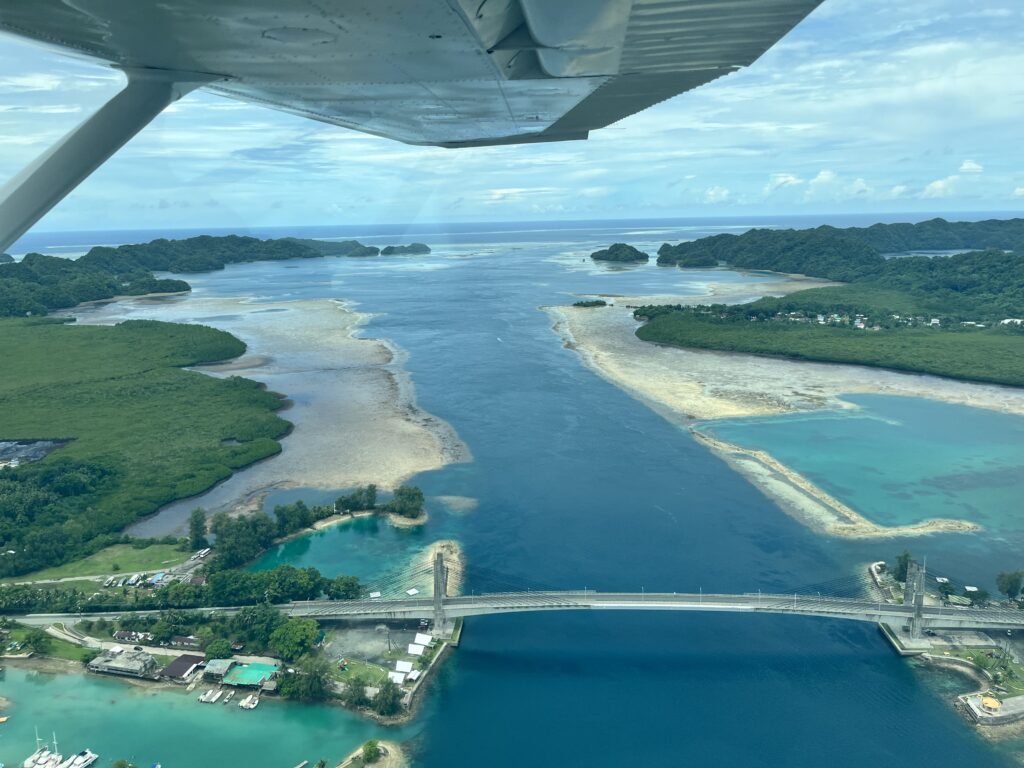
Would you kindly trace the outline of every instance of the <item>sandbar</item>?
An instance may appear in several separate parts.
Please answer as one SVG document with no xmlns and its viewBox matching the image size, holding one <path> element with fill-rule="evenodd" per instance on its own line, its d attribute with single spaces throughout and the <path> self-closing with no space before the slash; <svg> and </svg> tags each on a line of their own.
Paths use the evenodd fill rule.
<svg viewBox="0 0 1024 768">
<path fill-rule="evenodd" d="M 574 349 L 594 371 L 676 422 L 692 419 L 709 420 L 820 409 L 839 409 L 855 407 L 841 398 L 845 394 L 869 393 L 918 397 L 1024 415 L 1024 390 L 996 385 L 980 384 L 852 365 L 795 361 L 738 353 L 685 349 L 643 342 L 634 333 L 640 323 L 632 318 L 632 307 L 655 303 L 689 304 L 728 301 L 728 294 L 707 296 L 631 296 L 615 298 L 616 305 L 602 308 L 546 307 L 567 347 Z M 793 281 L 789 292 L 809 287 L 805 281 Z M 740 289 L 729 286 L 735 295 Z"/>
<path fill-rule="evenodd" d="M 967 521 L 940 518 L 909 525 L 884 526 L 869 520 L 853 509 L 832 496 L 803 476 L 780 462 L 765 451 L 747 448 L 723 441 L 692 427 L 691 434 L 745 477 L 789 515 L 818 533 L 849 538 L 879 538 L 920 536 L 941 533 L 966 533 L 980 530 L 980 526 Z"/>
<path fill-rule="evenodd" d="M 707 296 L 613 296 L 614 305 L 599 308 L 545 307 L 566 347 L 575 350 L 587 366 L 672 422 L 688 428 L 692 434 L 794 518 L 821 534 L 852 538 L 918 536 L 939 533 L 970 533 L 981 527 L 966 520 L 934 519 L 911 525 L 888 527 L 872 522 L 767 453 L 727 443 L 694 428 L 694 420 L 707 421 L 822 409 L 849 409 L 857 407 L 842 398 L 846 394 L 865 393 L 918 397 L 1024 415 L 1024 390 L 888 371 L 860 366 L 792 361 L 746 354 L 685 349 L 643 342 L 634 333 L 640 323 L 632 318 L 632 308 L 650 304 L 686 304 L 745 301 L 760 294 L 781 295 L 823 283 L 785 275 L 777 283 L 709 285 Z"/>
</svg>

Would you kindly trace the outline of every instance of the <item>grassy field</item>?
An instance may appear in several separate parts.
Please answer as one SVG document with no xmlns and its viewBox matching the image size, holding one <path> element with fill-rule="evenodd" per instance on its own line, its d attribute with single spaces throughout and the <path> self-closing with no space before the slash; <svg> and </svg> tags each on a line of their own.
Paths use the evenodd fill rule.
<svg viewBox="0 0 1024 768">
<path fill-rule="evenodd" d="M 63 565 L 3 580 L 8 581 L 44 580 L 105 575 L 122 574 L 126 575 L 138 572 L 151 572 L 182 563 L 188 559 L 190 552 L 180 550 L 177 545 L 165 544 L 157 544 L 141 549 L 125 544 L 117 544 L 103 549 L 82 559 Z M 78 582 L 85 583 L 95 585 L 95 582 Z"/>
<path fill-rule="evenodd" d="M 970 650 L 965 649 L 952 652 L 954 656 L 970 661 L 987 671 L 995 677 L 997 684 L 1008 691 L 1010 696 L 1024 695 L 1024 665 L 1015 662 L 1000 649 Z"/>
<path fill-rule="evenodd" d="M 642 340 L 685 347 L 768 355 L 811 361 L 855 364 L 974 381 L 1024 386 L 1024 335 L 995 331 L 956 332 L 922 328 L 903 328 L 876 332 L 816 325 L 776 322 L 750 322 L 742 319 L 721 321 L 685 313 L 674 312 L 658 316 L 636 331 Z"/>
<path fill-rule="evenodd" d="M 229 334 L 205 326 L 133 321 L 113 327 L 77 326 L 37 320 L 0 320 L 0 440 L 58 439 L 70 441 L 39 462 L 25 464 L 0 476 L 0 546 L 18 551 L 18 556 L 0 559 L 0 574 L 8 576 L 57 565 L 94 550 L 96 538 L 114 531 L 172 501 L 204 491 L 245 465 L 280 452 L 279 439 L 290 425 L 274 413 L 282 404 L 281 398 L 252 381 L 236 377 L 218 379 L 182 367 L 231 358 L 244 352 L 244 344 Z"/>
<path fill-rule="evenodd" d="M 90 651 L 82 647 L 61 639 L 50 637 L 48 648 L 45 655 L 51 657 L 75 661 L 83 661 L 92 655 Z M 10 632 L 8 642 L 22 642 L 29 628 L 21 626 L 15 626 Z"/>
<path fill-rule="evenodd" d="M 375 686 L 380 684 L 387 676 L 388 670 L 376 664 L 356 659 L 349 658 L 347 671 L 342 671 L 337 668 L 337 664 L 334 664 L 335 678 L 341 682 L 345 682 L 354 676 L 361 680 L 365 685 Z"/>
</svg>

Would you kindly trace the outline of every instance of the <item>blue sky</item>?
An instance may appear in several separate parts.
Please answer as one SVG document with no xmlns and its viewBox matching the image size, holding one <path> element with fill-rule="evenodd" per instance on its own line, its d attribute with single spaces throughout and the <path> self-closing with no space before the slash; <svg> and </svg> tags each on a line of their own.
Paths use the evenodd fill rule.
<svg viewBox="0 0 1024 768">
<path fill-rule="evenodd" d="M 712 216 L 849 212 L 1024 211 L 1024 45 L 1024 6 L 1017 0 L 828 0 L 752 67 L 593 133 L 590 141 L 457 150 L 412 147 L 197 92 L 176 103 L 36 226 L 37 231 L 58 230 L 437 221 Z M 0 180 L 10 176 L 120 88 L 118 73 L 0 36 Z"/>
</svg>

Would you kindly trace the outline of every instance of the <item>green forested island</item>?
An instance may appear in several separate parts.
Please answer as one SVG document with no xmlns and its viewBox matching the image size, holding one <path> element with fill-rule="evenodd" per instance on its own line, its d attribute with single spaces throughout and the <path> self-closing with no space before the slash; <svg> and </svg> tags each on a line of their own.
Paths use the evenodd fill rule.
<svg viewBox="0 0 1024 768">
<path fill-rule="evenodd" d="M 638 308 L 636 316 L 649 321 L 636 332 L 643 340 L 700 348 L 775 355 L 810 360 L 859 364 L 1024 387 L 1024 220 L 953 223 L 938 219 L 917 224 L 876 225 L 867 228 L 837 229 L 825 226 L 810 230 L 753 230 L 742 235 L 719 235 L 660 249 L 659 262 L 695 265 L 704 258 L 733 266 L 802 274 L 844 281 L 845 285 L 804 290 L 779 298 L 767 298 L 745 305 L 666 306 Z M 882 251 L 909 250 L 955 251 L 972 247 L 987 249 L 950 255 L 885 258 Z"/>
<path fill-rule="evenodd" d="M 421 255 L 428 254 L 432 251 L 426 244 L 420 243 L 412 243 L 408 245 L 393 245 L 384 247 L 381 251 L 381 255 Z"/>
<path fill-rule="evenodd" d="M 646 262 L 650 259 L 648 254 L 639 250 L 632 246 L 622 243 L 614 243 L 606 249 L 597 250 L 590 255 L 593 260 L 620 262 Z"/>
<path fill-rule="evenodd" d="M 915 224 L 876 224 L 866 228 L 839 228 L 825 226 L 804 230 L 753 229 L 740 235 L 720 234 L 674 245 L 666 243 L 659 248 L 658 264 L 688 267 L 705 267 L 723 264 L 736 268 L 792 273 L 846 282 L 881 274 L 887 260 L 883 255 L 910 251 L 1005 250 L 1024 252 L 1024 219 L 992 220 L 977 222 L 949 222 L 939 218 Z"/>
<path fill-rule="evenodd" d="M 0 316 L 38 316 L 56 309 L 65 309 L 86 301 L 110 299 L 116 296 L 189 291 L 189 284 L 181 280 L 155 278 L 152 272 L 192 273 L 219 270 L 232 263 L 332 256 L 353 257 L 378 256 L 382 250 L 353 240 L 331 241 L 291 238 L 261 240 L 251 237 L 230 235 L 221 237 L 202 236 L 179 240 L 158 239 L 148 243 L 113 247 L 95 246 L 77 260 L 31 253 L 15 264 L 11 258 L 0 258 Z M 387 246 L 384 254 L 429 253 L 430 248 L 420 242 L 405 246 Z"/>
<path fill-rule="evenodd" d="M 0 470 L 0 550 L 16 552 L 0 558 L 0 576 L 17 575 L 76 559 L 118 539 L 120 530 L 140 516 L 151 513 L 166 503 L 204 491 L 239 468 L 280 451 L 278 440 L 290 426 L 275 414 L 284 401 L 255 382 L 237 377 L 218 379 L 183 367 L 228 359 L 244 353 L 245 345 L 228 333 L 204 326 L 132 320 L 113 327 L 77 326 L 46 318 L 0 320 L 0 438 L 7 440 L 50 440 L 67 442 L 44 459 Z"/>
</svg>

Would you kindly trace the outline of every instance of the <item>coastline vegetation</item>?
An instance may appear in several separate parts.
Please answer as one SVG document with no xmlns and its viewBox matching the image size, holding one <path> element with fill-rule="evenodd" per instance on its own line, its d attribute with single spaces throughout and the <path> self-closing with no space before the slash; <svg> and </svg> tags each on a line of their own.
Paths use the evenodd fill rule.
<svg viewBox="0 0 1024 768">
<path fill-rule="evenodd" d="M 581 308 L 594 308 L 607 306 L 607 302 L 599 299 L 594 299 L 592 300 L 582 300 L 576 302 L 571 306 Z"/>
<path fill-rule="evenodd" d="M 144 244 L 132 244 L 115 247 L 96 246 L 76 260 L 30 252 L 18 263 L 5 253 L 0 258 L 0 316 L 41 316 L 53 310 L 69 308 L 84 302 L 106 300 L 116 297 L 190 291 L 189 283 L 181 280 L 155 277 L 154 272 L 197 273 L 224 269 L 228 264 L 330 256 L 351 257 L 430 253 L 430 248 L 422 243 L 387 247 L 383 250 L 354 240 L 336 241 L 290 238 L 261 240 L 253 237 L 230 235 L 226 236 L 201 236 L 179 240 L 158 239 Z"/>
<path fill-rule="evenodd" d="M 634 316 L 647 322 L 636 333 L 643 340 L 686 347 L 769 355 L 813 361 L 853 364 L 1024 387 L 1024 254 L 1024 218 L 1003 222 L 949 223 L 939 219 L 916 225 L 877 225 L 864 229 L 842 230 L 826 227 L 799 231 L 753 230 L 742 235 L 720 235 L 662 248 L 659 263 L 683 263 L 703 255 L 731 266 L 801 274 L 848 282 L 844 285 L 809 289 L 778 298 L 767 297 L 745 305 L 651 306 L 638 308 Z M 957 249 L 971 243 L 989 246 L 1021 245 L 1020 252 L 989 249 L 944 256 L 883 257 L 880 247 Z"/>
<path fill-rule="evenodd" d="M 252 381 L 236 377 L 217 379 L 183 367 L 224 360 L 244 353 L 245 345 L 230 334 L 204 326 L 132 320 L 113 327 L 79 327 L 48 319 L 8 319 L 0 322 L 0 437 L 11 440 L 59 440 L 67 443 L 43 459 L 0 470 L 0 552 L 14 552 L 0 557 L 0 577 L 25 574 L 79 559 L 120 541 L 120 530 L 139 517 L 151 513 L 166 503 L 202 492 L 240 468 L 277 453 L 289 424 L 275 414 L 283 399 Z"/>
</svg>

